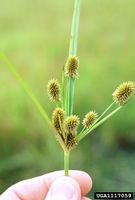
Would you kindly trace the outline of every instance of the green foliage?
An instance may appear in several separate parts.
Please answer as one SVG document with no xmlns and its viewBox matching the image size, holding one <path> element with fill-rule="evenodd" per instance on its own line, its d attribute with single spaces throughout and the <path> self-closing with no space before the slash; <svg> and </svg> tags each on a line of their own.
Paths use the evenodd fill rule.
<svg viewBox="0 0 135 200">
<path fill-rule="evenodd" d="M 79 56 L 81 56 L 79 72 L 81 78 L 75 82 L 75 107 L 74 112 L 81 116 L 89 110 L 96 110 L 101 113 L 110 102 L 112 93 L 118 84 L 126 80 L 130 80 L 134 81 L 135 68 L 134 51 L 135 42 L 134 37 L 135 32 L 134 21 L 135 15 L 134 10 L 135 2 L 132 0 L 112 1 L 100 0 L 92 1 L 87 0 L 82 2 L 82 7 L 79 40 Z M 60 75 L 62 67 L 66 60 L 70 33 L 70 26 L 72 11 L 70 2 L 61 0 L 59 1 L 21 1 L 13 0 L 11 7 L 9 0 L 1 1 L 0 14 L 0 48 L 10 59 L 36 96 L 39 97 L 41 104 L 47 108 L 48 113 L 55 108 L 50 104 L 46 92 L 46 85 L 51 76 L 61 79 Z M 55 141 L 52 133 L 48 128 L 33 105 L 20 86 L 0 61 L 0 192 L 4 190 L 10 185 L 20 180 L 63 168 L 62 157 L 62 153 L 58 145 Z M 96 131 L 97 133 L 89 138 L 83 140 L 79 147 L 74 150 L 71 159 L 72 169 L 82 169 L 91 174 L 94 182 L 94 190 L 117 191 L 134 191 L 134 179 L 135 181 L 134 168 L 135 164 L 134 160 L 135 152 L 134 148 L 135 142 L 135 133 L 134 121 L 135 117 L 134 106 L 134 97 L 126 108 L 125 107 L 115 116 Z M 60 156 L 56 157 L 55 152 L 57 151 Z"/>
</svg>

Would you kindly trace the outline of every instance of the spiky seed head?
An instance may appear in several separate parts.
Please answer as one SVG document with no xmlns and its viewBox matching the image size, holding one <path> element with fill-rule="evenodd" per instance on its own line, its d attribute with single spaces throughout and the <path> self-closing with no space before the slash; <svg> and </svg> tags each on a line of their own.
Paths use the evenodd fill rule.
<svg viewBox="0 0 135 200">
<path fill-rule="evenodd" d="M 67 149 L 70 150 L 74 148 L 77 144 L 77 141 L 75 135 L 71 133 L 70 132 L 67 136 L 67 139 L 65 144 Z"/>
<path fill-rule="evenodd" d="M 84 118 L 82 123 L 84 127 L 84 128 L 88 128 L 92 125 L 94 124 L 97 119 L 98 115 L 95 111 L 90 111 L 90 112 L 86 114 Z"/>
<path fill-rule="evenodd" d="M 73 115 L 68 117 L 67 118 L 65 121 L 64 126 L 66 134 L 65 144 L 67 149 L 70 150 L 74 148 L 77 144 L 76 136 L 77 132 L 77 129 L 79 125 L 80 121 L 78 117 L 79 116 Z"/>
<path fill-rule="evenodd" d="M 56 130 L 60 133 L 61 133 L 61 126 L 63 125 L 64 119 L 64 113 L 63 109 L 59 108 L 57 108 L 53 111 L 52 118 L 52 122 Z"/>
<path fill-rule="evenodd" d="M 78 57 L 74 56 L 69 56 L 65 65 L 65 76 L 69 77 L 74 79 L 78 77 L 78 73 L 79 61 Z"/>
<path fill-rule="evenodd" d="M 130 81 L 126 82 L 124 82 L 118 86 L 112 95 L 114 100 L 115 100 L 117 104 L 121 106 L 124 105 L 135 92 L 135 83 L 134 83 Z"/>
<path fill-rule="evenodd" d="M 78 117 L 79 116 L 73 115 L 68 117 L 67 118 L 65 121 L 64 126 L 65 130 L 67 133 L 71 133 L 76 132 L 77 129 L 79 125 L 80 121 Z"/>
<path fill-rule="evenodd" d="M 48 95 L 51 101 L 55 101 L 56 99 L 56 101 L 60 101 L 60 86 L 59 82 L 55 79 L 51 79 L 48 83 L 47 87 L 48 93 Z"/>
</svg>

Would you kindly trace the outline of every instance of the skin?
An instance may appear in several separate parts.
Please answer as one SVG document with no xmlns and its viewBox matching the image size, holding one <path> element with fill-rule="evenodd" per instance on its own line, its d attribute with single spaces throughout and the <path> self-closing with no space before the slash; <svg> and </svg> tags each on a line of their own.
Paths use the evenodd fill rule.
<svg viewBox="0 0 135 200">
<path fill-rule="evenodd" d="M 52 200 L 89 200 L 89 198 L 85 197 L 91 189 L 92 187 L 92 181 L 89 175 L 86 173 L 82 171 L 75 171 L 71 170 L 68 177 L 63 176 L 63 171 L 58 171 L 46 174 L 45 175 L 30 179 L 22 181 L 14 185 L 9 188 L 0 196 L 0 200 Z"/>
</svg>

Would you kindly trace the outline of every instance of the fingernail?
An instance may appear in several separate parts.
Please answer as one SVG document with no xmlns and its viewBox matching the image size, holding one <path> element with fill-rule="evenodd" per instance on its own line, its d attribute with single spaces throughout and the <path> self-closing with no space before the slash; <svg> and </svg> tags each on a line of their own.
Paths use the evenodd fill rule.
<svg viewBox="0 0 135 200">
<path fill-rule="evenodd" d="M 72 184 L 68 182 L 63 181 L 61 182 L 56 182 L 56 184 L 54 184 L 52 189 L 51 192 L 51 199 L 56 200 L 67 200 L 72 199 L 73 196 L 75 192 L 75 189 Z"/>
</svg>

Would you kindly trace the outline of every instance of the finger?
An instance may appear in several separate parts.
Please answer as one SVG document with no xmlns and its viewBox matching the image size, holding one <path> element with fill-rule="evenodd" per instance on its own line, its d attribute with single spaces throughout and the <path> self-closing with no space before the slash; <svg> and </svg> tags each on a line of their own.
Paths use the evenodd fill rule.
<svg viewBox="0 0 135 200">
<path fill-rule="evenodd" d="M 45 199 L 46 200 L 81 200 L 81 192 L 79 184 L 72 178 L 70 177 L 62 177 L 58 178 L 56 181 L 55 180 L 51 186 L 49 191 Z"/>
<path fill-rule="evenodd" d="M 92 186 L 92 180 L 90 176 L 85 172 L 77 170 L 70 170 L 69 172 L 69 176 L 73 178 L 79 183 L 81 190 L 82 196 L 84 196 L 91 190 Z M 54 181 L 58 178 L 62 176 L 64 176 L 64 172 L 63 170 L 61 171 L 53 172 L 46 175 L 45 176 L 46 178 L 44 179 L 48 179 L 48 189 Z"/>
<path fill-rule="evenodd" d="M 92 180 L 90 176 L 85 172 L 76 170 L 70 170 L 69 175 L 70 176 L 73 178 L 79 183 L 82 195 L 83 196 L 87 195 L 90 191 L 92 188 Z"/>
<path fill-rule="evenodd" d="M 7 191 L 0 196 L 0 200 L 11 200 L 9 199 L 16 200 L 20 200 L 20 199 L 15 193 L 8 189 Z"/>
<path fill-rule="evenodd" d="M 11 187 L 1 196 L 2 200 L 10 200 L 12 196 L 12 199 L 19 200 L 23 199 L 26 200 L 32 199 L 30 200 L 41 200 L 45 198 L 47 194 L 50 187 L 54 181 L 58 178 L 63 176 L 65 172 L 61 171 L 56 171 L 58 172 L 53 172 L 39 177 L 23 181 L 20 182 Z M 87 173 L 80 171 L 75 171 L 71 170 L 69 174 L 69 175 L 77 181 L 80 187 L 82 195 L 84 196 L 85 195 L 88 193 L 92 186 L 92 181 L 90 177 Z"/>
</svg>

